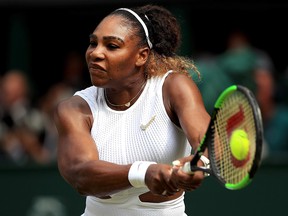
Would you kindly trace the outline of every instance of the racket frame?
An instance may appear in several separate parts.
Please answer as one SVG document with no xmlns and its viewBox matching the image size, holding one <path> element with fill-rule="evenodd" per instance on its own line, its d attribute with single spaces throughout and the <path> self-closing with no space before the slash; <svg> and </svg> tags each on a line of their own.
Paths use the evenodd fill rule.
<svg viewBox="0 0 288 216">
<path fill-rule="evenodd" d="M 216 101 L 214 107 L 209 125 L 205 135 L 196 151 L 192 160 L 184 165 L 183 170 L 187 172 L 192 174 L 196 171 L 202 171 L 214 176 L 219 181 L 221 185 L 225 186 L 225 188 L 232 190 L 236 190 L 241 189 L 247 186 L 252 180 L 260 164 L 261 160 L 261 155 L 263 139 L 263 129 L 261 113 L 260 109 L 256 100 L 252 92 L 247 88 L 243 86 L 239 85 L 232 85 L 224 90 L 220 95 Z M 256 134 L 256 150 L 251 169 L 247 174 L 241 181 L 236 184 L 228 183 L 218 174 L 217 169 L 214 162 L 210 160 L 210 168 L 204 167 L 198 167 L 197 163 L 200 159 L 201 155 L 203 155 L 207 147 L 208 149 L 208 155 L 214 154 L 209 146 L 212 145 L 213 139 L 212 132 L 213 134 L 214 122 L 218 112 L 223 102 L 228 96 L 235 91 L 239 91 L 244 94 L 248 101 L 251 106 L 255 124 Z"/>
</svg>

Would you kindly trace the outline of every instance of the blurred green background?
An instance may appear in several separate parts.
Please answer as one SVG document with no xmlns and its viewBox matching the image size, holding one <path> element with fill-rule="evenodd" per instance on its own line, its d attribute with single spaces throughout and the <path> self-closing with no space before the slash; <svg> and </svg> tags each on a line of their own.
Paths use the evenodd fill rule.
<svg viewBox="0 0 288 216">
<path fill-rule="evenodd" d="M 244 215 L 249 216 L 260 216 L 285 215 L 287 200 L 288 165 L 272 165 L 262 164 L 251 183 L 245 189 L 232 191 L 226 189 L 220 185 L 214 177 L 209 177 L 205 179 L 202 186 L 193 192 L 186 193 L 185 198 L 187 215 L 203 215 L 240 216 Z M 80 216 L 83 211 L 85 204 L 85 199 L 74 191 L 62 178 L 59 174 L 56 166 L 50 166 L 46 167 L 40 166 L 30 166 L 22 168 L 14 167 L 0 167 L 0 189 L 1 193 L 0 200 L 1 205 L 0 212 L 0 216 Z"/>
</svg>

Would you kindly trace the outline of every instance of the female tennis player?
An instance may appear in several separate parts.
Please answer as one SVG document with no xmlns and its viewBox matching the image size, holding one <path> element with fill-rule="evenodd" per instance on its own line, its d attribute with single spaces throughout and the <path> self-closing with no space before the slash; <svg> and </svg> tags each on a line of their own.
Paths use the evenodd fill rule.
<svg viewBox="0 0 288 216">
<path fill-rule="evenodd" d="M 146 5 L 138 8 L 120 8 L 112 12 L 103 19 L 89 37 L 90 44 L 86 52 L 86 59 L 91 79 L 91 86 L 79 91 L 72 97 L 60 103 L 57 107 L 55 113 L 55 121 L 59 132 L 58 161 L 59 170 L 64 179 L 82 195 L 86 196 L 86 206 L 82 216 L 185 216 L 184 192 L 194 190 L 200 186 L 204 176 L 202 171 L 189 175 L 183 172 L 180 167 L 187 161 L 191 160 L 190 151 L 197 148 L 207 129 L 210 117 L 206 111 L 199 90 L 189 75 L 188 69 L 200 74 L 190 59 L 175 55 L 181 39 L 179 24 L 175 17 L 165 8 L 154 5 Z M 171 166 L 174 160 L 180 160 L 179 166 Z M 203 162 L 199 160 L 198 165 L 203 167 Z"/>
</svg>

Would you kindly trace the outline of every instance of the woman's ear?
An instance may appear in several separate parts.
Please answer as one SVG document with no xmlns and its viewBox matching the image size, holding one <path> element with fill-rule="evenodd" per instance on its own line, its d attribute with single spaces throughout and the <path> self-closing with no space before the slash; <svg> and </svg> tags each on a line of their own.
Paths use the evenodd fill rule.
<svg viewBox="0 0 288 216">
<path fill-rule="evenodd" d="M 138 55 L 137 55 L 136 66 L 142 66 L 147 62 L 150 51 L 151 50 L 147 47 L 139 49 Z"/>
</svg>

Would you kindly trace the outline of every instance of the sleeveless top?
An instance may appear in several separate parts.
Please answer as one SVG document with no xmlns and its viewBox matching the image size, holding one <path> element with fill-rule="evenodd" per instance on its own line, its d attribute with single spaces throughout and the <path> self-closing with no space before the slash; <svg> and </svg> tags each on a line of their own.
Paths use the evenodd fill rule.
<svg viewBox="0 0 288 216">
<path fill-rule="evenodd" d="M 93 117 L 93 125 L 91 130 L 91 134 L 96 143 L 99 154 L 99 159 L 118 164 L 130 164 L 136 161 L 153 161 L 159 163 L 164 163 L 171 164 L 173 160 L 189 155 L 191 150 L 190 146 L 183 131 L 172 122 L 166 112 L 163 101 L 162 93 L 162 89 L 165 78 L 173 71 L 169 71 L 163 76 L 149 78 L 141 94 L 135 103 L 125 111 L 117 111 L 108 107 L 104 95 L 104 89 L 92 86 L 77 92 L 74 94 L 83 98 L 88 104 L 91 110 Z M 95 209 L 98 213 L 87 213 L 94 207 L 101 204 L 111 204 L 115 207 L 121 203 L 127 208 L 139 208 L 139 203 L 134 206 L 129 202 L 122 201 L 135 197 L 137 198 L 140 194 L 147 192 L 149 188 L 132 188 L 113 195 L 111 199 L 105 200 L 94 197 L 88 196 L 86 200 L 86 205 L 85 216 L 94 216 L 99 214 L 99 209 Z M 160 216 L 153 210 L 155 205 L 161 205 L 161 203 L 145 203 L 146 207 L 151 205 L 154 214 Z M 183 208 L 183 196 L 177 199 L 181 204 L 181 208 Z M 103 213 L 107 215 L 107 205 Z M 138 211 L 130 215 L 140 215 Z M 116 215 L 121 216 L 118 208 Z M 127 216 L 127 210 L 122 214 Z M 168 207 L 174 206 L 169 203 Z M 126 206 L 128 203 L 133 206 Z M 90 205 L 90 210 L 86 208 Z M 171 215 L 168 210 L 167 214 Z"/>
</svg>

